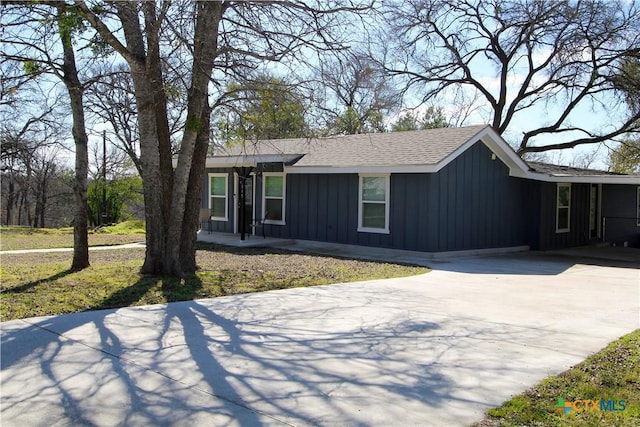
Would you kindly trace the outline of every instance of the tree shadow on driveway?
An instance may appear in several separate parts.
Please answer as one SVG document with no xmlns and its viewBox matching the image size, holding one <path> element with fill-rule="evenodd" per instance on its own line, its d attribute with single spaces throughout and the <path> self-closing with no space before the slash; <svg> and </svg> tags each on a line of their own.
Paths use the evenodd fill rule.
<svg viewBox="0 0 640 427">
<path fill-rule="evenodd" d="M 5 422 L 35 425 L 66 423 L 93 425 L 119 425 L 234 424 L 246 425 L 309 424 L 384 424 L 397 423 L 468 424 L 476 419 L 460 412 L 470 406 L 482 408 L 500 402 L 486 398 L 499 383 L 496 378 L 509 378 L 518 367 L 519 359 L 505 361 L 496 343 L 535 340 L 545 335 L 545 330 L 517 329 L 436 315 L 412 299 L 412 293 L 363 292 L 361 288 L 328 286 L 114 310 L 105 310 L 47 318 L 8 322 L 2 331 L 2 376 L 3 398 L 2 418 Z M 487 347 L 497 350 L 488 357 L 477 358 L 478 348 Z"/>
</svg>

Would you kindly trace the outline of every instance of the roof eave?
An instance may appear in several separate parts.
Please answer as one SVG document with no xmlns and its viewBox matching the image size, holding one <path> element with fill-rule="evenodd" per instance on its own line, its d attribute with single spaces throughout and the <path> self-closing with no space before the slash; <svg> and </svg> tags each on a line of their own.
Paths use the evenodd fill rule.
<svg viewBox="0 0 640 427">
<path fill-rule="evenodd" d="M 369 165 L 333 166 L 291 166 L 285 167 L 285 172 L 289 173 L 304 174 L 352 174 L 369 173 L 374 174 L 403 173 L 434 173 L 438 171 L 438 165 L 428 164 L 420 165 Z"/>
<path fill-rule="evenodd" d="M 219 156 L 211 157 L 207 157 L 205 165 L 206 168 L 224 167 L 243 166 L 255 166 L 259 163 L 289 163 L 301 157 L 301 154 L 258 154 L 256 155 Z"/>
<path fill-rule="evenodd" d="M 599 184 L 612 184 L 635 185 L 640 185 L 640 175 L 567 175 L 549 174 L 530 171 L 525 178 L 527 178 L 539 181 L 557 183 L 576 183 Z"/>
</svg>

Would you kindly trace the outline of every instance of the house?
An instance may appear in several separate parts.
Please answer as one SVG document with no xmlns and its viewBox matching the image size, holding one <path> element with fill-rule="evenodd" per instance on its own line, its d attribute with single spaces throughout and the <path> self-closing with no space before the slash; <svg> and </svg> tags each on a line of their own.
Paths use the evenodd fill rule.
<svg viewBox="0 0 640 427">
<path fill-rule="evenodd" d="M 545 250 L 602 242 L 640 247 L 640 177 L 526 162 L 489 126 L 466 127 L 306 139 L 268 140 L 218 150 L 206 162 L 206 182 L 202 197 L 202 208 L 210 210 L 210 231 L 227 233 L 256 232 L 248 226 L 264 219 L 267 236 L 411 250 L 431 253 L 522 248 Z"/>
</svg>

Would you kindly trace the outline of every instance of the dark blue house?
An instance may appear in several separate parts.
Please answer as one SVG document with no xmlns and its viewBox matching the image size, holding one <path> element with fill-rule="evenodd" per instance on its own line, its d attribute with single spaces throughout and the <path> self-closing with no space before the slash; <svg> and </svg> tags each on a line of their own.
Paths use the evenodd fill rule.
<svg viewBox="0 0 640 427">
<path fill-rule="evenodd" d="M 250 225 L 264 222 L 264 230 L 268 236 L 420 251 L 432 253 L 528 247 L 537 251 L 603 242 L 640 247 L 640 176 L 571 168 L 523 161 L 489 125 L 468 127 L 316 138 L 261 141 L 219 150 L 207 160 L 206 184 L 203 191 L 202 206 L 210 231 L 232 233 L 254 230 Z"/>
</svg>

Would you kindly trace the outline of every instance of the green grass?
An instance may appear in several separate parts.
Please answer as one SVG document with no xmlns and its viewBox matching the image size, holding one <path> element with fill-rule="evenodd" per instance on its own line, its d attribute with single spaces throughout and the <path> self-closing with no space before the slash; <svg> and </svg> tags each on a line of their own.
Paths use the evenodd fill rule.
<svg viewBox="0 0 640 427">
<path fill-rule="evenodd" d="M 144 256 L 144 249 L 117 249 L 90 253 L 90 268 L 75 272 L 69 271 L 72 253 L 38 253 L 15 255 L 3 255 L 0 270 L 0 320 L 5 321 L 29 317 L 171 302 L 288 288 L 413 275 L 428 272 L 426 268 L 378 262 L 352 260 L 288 252 L 276 249 L 246 248 L 231 248 L 215 245 L 200 245 L 197 255 L 197 262 L 202 267 L 200 271 L 181 280 L 175 278 L 141 276 L 139 272 Z"/>
<path fill-rule="evenodd" d="M 477 426 L 636 426 L 640 426 L 640 330 L 636 330 L 610 344 L 605 348 L 569 370 L 546 379 L 536 386 L 506 402 L 499 408 L 489 410 L 487 418 Z M 566 402 L 574 402 L 578 400 L 624 400 L 626 409 L 622 411 L 585 410 L 581 411 L 573 410 L 566 414 L 557 409 L 559 397 Z M 622 408 L 618 403 L 617 408 Z"/>
<path fill-rule="evenodd" d="M 73 247 L 73 228 L 60 228 L 56 229 L 21 227 L 0 227 L 0 251 L 13 250 L 44 249 L 51 248 L 64 248 Z M 89 246 L 102 246 L 141 242 L 145 241 L 144 221 L 127 221 L 112 226 L 108 226 L 92 230 L 88 233 Z"/>
<path fill-rule="evenodd" d="M 144 221 L 138 220 L 128 220 L 120 223 L 99 228 L 94 231 L 97 233 L 122 234 L 133 234 L 137 235 L 146 233 Z"/>
</svg>

